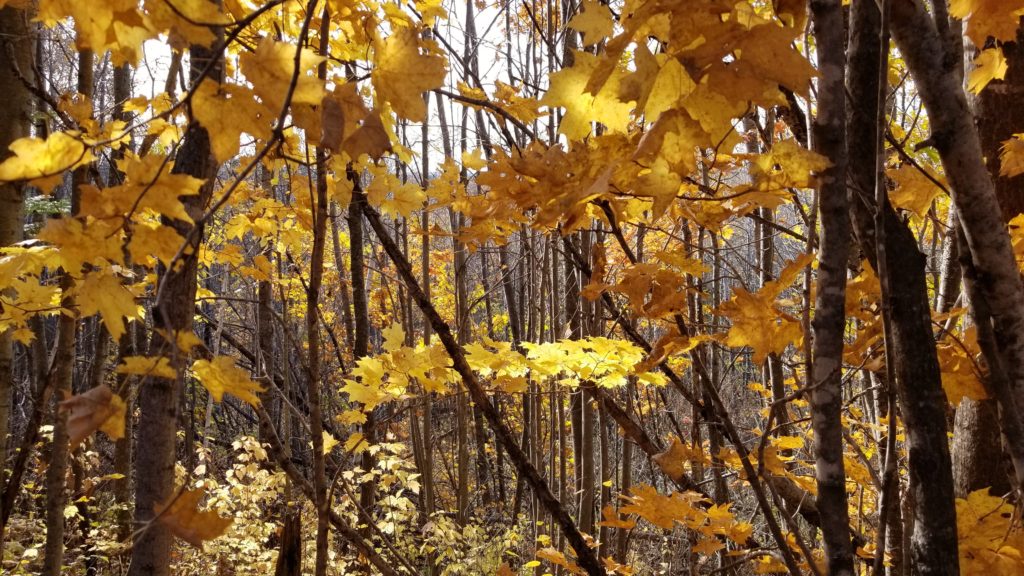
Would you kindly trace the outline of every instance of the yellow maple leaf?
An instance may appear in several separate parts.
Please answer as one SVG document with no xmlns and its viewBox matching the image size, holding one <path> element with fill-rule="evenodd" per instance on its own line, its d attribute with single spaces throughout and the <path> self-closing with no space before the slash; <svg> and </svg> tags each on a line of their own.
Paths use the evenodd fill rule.
<svg viewBox="0 0 1024 576">
<path fill-rule="evenodd" d="M 384 343 L 383 347 L 386 352 L 393 352 L 399 349 L 404 345 L 405 337 L 405 333 L 400 323 L 394 322 L 387 328 L 383 330 Z"/>
<path fill-rule="evenodd" d="M 122 363 L 116 367 L 115 372 L 117 373 L 173 379 L 177 378 L 177 371 L 171 366 L 169 358 L 161 356 L 152 357 L 142 356 L 127 356 L 122 358 Z"/>
<path fill-rule="evenodd" d="M 48 27 L 52 27 L 69 18 L 73 21 L 76 32 L 75 39 L 76 47 L 80 49 L 91 49 L 100 54 L 108 49 L 114 49 L 113 55 L 122 60 L 116 64 L 124 63 L 129 56 L 134 60 L 141 45 L 139 34 L 147 38 L 155 34 L 144 28 L 136 10 L 137 2 L 130 0 L 114 0 L 99 3 L 70 0 L 41 0 L 38 5 L 38 19 Z M 115 23 L 121 24 L 115 29 Z"/>
<path fill-rule="evenodd" d="M 567 26 L 583 33 L 583 46 L 590 46 L 596 44 L 613 33 L 614 23 L 609 7 L 595 0 L 582 0 L 582 11 L 571 18 Z"/>
<path fill-rule="evenodd" d="M 769 353 L 782 354 L 789 345 L 797 343 L 802 335 L 802 328 L 799 320 L 790 316 L 781 314 L 770 302 L 741 288 L 736 288 L 732 299 L 721 307 L 732 323 L 725 340 L 729 346 L 740 347 L 749 346 L 753 351 L 753 361 L 760 364 Z"/>
<path fill-rule="evenodd" d="M 135 214 L 144 209 L 148 209 L 160 215 L 186 222 L 192 222 L 192 216 L 185 210 L 180 197 L 197 195 L 204 181 L 186 174 L 171 173 L 172 163 L 168 162 L 165 155 L 152 154 L 142 158 L 130 155 L 118 164 L 125 174 L 125 183 L 98 191 L 87 193 L 83 192 L 82 212 L 100 218 L 121 216 L 133 210 Z"/>
<path fill-rule="evenodd" d="M 408 182 L 392 189 L 390 197 L 384 199 L 380 204 L 383 211 L 388 214 L 394 216 L 410 217 L 413 211 L 422 208 L 426 195 L 421 186 L 414 182 Z"/>
<path fill-rule="evenodd" d="M 591 122 L 598 122 L 605 125 L 610 131 L 624 133 L 628 125 L 633 106 L 632 102 L 623 102 L 618 97 L 623 74 L 616 66 L 607 80 L 594 95 L 586 91 L 590 79 L 599 69 L 599 65 L 603 65 L 595 55 L 584 52 L 574 52 L 575 61 L 572 67 L 563 69 L 550 75 L 550 88 L 540 103 L 550 107 L 565 107 L 565 114 L 558 130 L 570 140 L 580 140 L 591 132 Z"/>
<path fill-rule="evenodd" d="M 886 170 L 887 176 L 891 178 L 895 185 L 893 189 L 889 194 L 889 199 L 896 208 L 907 210 L 919 217 L 924 217 L 930 210 L 933 200 L 939 196 L 942 191 L 932 180 L 942 181 L 942 177 L 933 170 L 926 166 L 921 166 L 932 178 L 931 180 L 915 167 L 905 164 L 898 168 Z"/>
<path fill-rule="evenodd" d="M 365 423 L 367 419 L 367 414 L 359 410 L 347 410 L 334 417 L 336 421 L 344 425 L 353 425 Z"/>
<path fill-rule="evenodd" d="M 464 151 L 461 156 L 462 163 L 464 167 L 470 170 L 480 170 L 486 166 L 486 161 L 482 156 L 481 149 L 475 149 L 471 151 Z"/>
<path fill-rule="evenodd" d="M 975 94 L 980 93 L 991 81 L 1004 79 L 1009 67 L 1001 46 L 983 49 L 974 60 L 975 67 L 970 72 L 968 79 L 968 89 Z"/>
<path fill-rule="evenodd" d="M 629 496 L 622 497 L 629 503 L 620 508 L 619 512 L 625 514 L 635 514 L 658 527 L 668 530 L 672 529 L 677 521 L 693 528 L 703 523 L 705 515 L 698 507 L 698 503 L 705 502 L 701 496 L 693 492 L 674 492 L 668 496 L 662 495 L 652 486 L 645 484 L 640 484 L 631 488 Z"/>
<path fill-rule="evenodd" d="M 121 262 L 123 257 L 121 248 L 120 223 L 113 220 L 98 220 L 67 217 L 48 220 L 39 233 L 38 239 L 53 245 L 57 250 L 56 255 L 59 263 L 67 273 L 76 276 L 81 273 L 83 264 L 90 263 L 96 265 L 106 264 L 105 260 L 112 262 Z"/>
<path fill-rule="evenodd" d="M 221 164 L 238 153 L 240 136 L 244 131 L 258 138 L 267 139 L 271 134 L 271 123 L 275 120 L 273 112 L 264 105 L 256 100 L 252 91 L 245 87 L 229 84 L 221 84 L 206 78 L 193 93 L 192 108 L 193 117 L 207 130 L 214 156 Z"/>
<path fill-rule="evenodd" d="M 612 505 L 608 504 L 602 510 L 602 521 L 597 524 L 600 526 L 604 526 L 613 528 L 630 529 L 634 528 L 636 524 L 635 520 L 629 519 L 624 519 L 620 518 L 617 512 Z"/>
<path fill-rule="evenodd" d="M 370 386 L 346 379 L 341 391 L 347 394 L 351 402 L 358 402 L 364 404 L 364 411 L 370 411 L 387 398 L 387 395 L 377 386 Z"/>
<path fill-rule="evenodd" d="M 66 132 L 53 132 L 44 140 L 32 137 L 15 140 L 10 146 L 13 156 L 0 163 L 0 181 L 13 181 L 26 180 L 48 194 L 61 181 L 65 172 L 95 160 L 94 154 L 77 138 Z"/>
<path fill-rule="evenodd" d="M 231 519 L 221 517 L 214 511 L 202 511 L 198 509 L 200 501 L 205 494 L 201 489 L 179 491 L 172 495 L 168 503 L 154 505 L 156 520 L 168 528 L 173 534 L 194 546 L 202 548 L 204 542 L 218 537 L 223 534 L 232 523 Z"/>
<path fill-rule="evenodd" d="M 299 58 L 299 71 L 295 70 L 296 47 L 289 42 L 279 42 L 265 36 L 259 43 L 254 52 L 242 54 L 239 59 L 241 70 L 252 84 L 255 92 L 274 113 L 278 115 L 295 76 L 295 86 L 291 93 L 291 104 L 305 104 L 318 105 L 326 94 L 324 82 L 312 74 L 313 69 L 324 59 L 307 49 L 302 49 Z"/>
<path fill-rule="evenodd" d="M 134 294 L 123 285 L 118 277 L 106 270 L 89 273 L 76 285 L 77 302 L 82 316 L 88 316 L 96 313 L 100 314 L 105 325 L 113 338 L 117 341 L 125 331 L 125 318 L 133 319 L 139 316 Z"/>
<path fill-rule="evenodd" d="M 654 78 L 647 95 L 643 111 L 648 121 L 655 121 L 664 112 L 676 106 L 680 100 L 692 92 L 696 86 L 694 81 L 678 59 L 662 54 L 654 55 L 655 60 L 663 61 Z"/>
<path fill-rule="evenodd" d="M 329 454 L 333 449 L 340 441 L 336 439 L 328 432 L 325 429 L 322 433 L 322 446 L 323 454 Z"/>
<path fill-rule="evenodd" d="M 675 481 L 679 481 L 685 475 L 686 467 L 686 463 L 693 459 L 695 455 L 695 451 L 675 437 L 670 447 L 664 451 L 653 456 L 652 459 L 665 474 Z"/>
<path fill-rule="evenodd" d="M 1012 178 L 1024 173 L 1024 134 L 1014 134 L 1013 137 L 1002 142 L 1000 157 L 1000 176 Z"/>
<path fill-rule="evenodd" d="M 225 393 L 229 393 L 254 406 L 261 402 L 255 393 L 260 392 L 264 389 L 250 378 L 248 372 L 237 366 L 234 359 L 228 356 L 215 356 L 212 362 L 204 359 L 196 360 L 191 367 L 196 379 L 209 391 L 215 402 L 221 402 Z"/>
<path fill-rule="evenodd" d="M 341 149 L 352 159 L 358 159 L 364 154 L 375 160 L 380 158 L 386 153 L 392 151 L 392 144 L 391 137 L 383 123 L 381 116 L 381 111 L 375 108 L 368 113 L 358 126 L 344 141 Z M 351 189 L 346 197 L 351 198 Z M 342 204 L 347 205 L 347 200 Z"/>
<path fill-rule="evenodd" d="M 388 37 L 376 45 L 377 58 L 375 68 L 370 75 L 379 101 L 388 101 L 398 115 L 415 122 L 420 122 L 426 119 L 427 108 L 422 96 L 423 92 L 437 88 L 442 84 L 446 73 L 445 59 L 437 54 L 421 52 L 421 43 L 417 30 L 402 27 L 397 29 Z"/>
<path fill-rule="evenodd" d="M 722 542 L 714 538 L 701 538 L 697 543 L 691 547 L 691 551 L 696 554 L 711 555 L 726 547 Z"/>
<path fill-rule="evenodd" d="M 800 271 L 814 259 L 812 255 L 804 254 L 793 261 L 782 270 L 775 281 L 767 283 L 756 294 L 739 287 L 735 289 L 731 300 L 722 304 L 719 311 L 730 319 L 732 324 L 726 336 L 726 345 L 737 347 L 749 346 L 753 351 L 753 359 L 756 364 L 763 362 L 768 353 L 782 354 L 789 345 L 797 343 L 802 337 L 802 326 L 799 320 L 779 309 L 775 301 L 779 294 L 795 280 Z"/>
<path fill-rule="evenodd" d="M 369 447 L 363 434 L 358 432 L 355 432 L 349 436 L 345 443 L 345 451 L 351 453 L 359 453 L 368 449 Z"/>
<path fill-rule="evenodd" d="M 151 263 L 155 260 L 168 266 L 177 253 L 179 249 L 184 243 L 185 239 L 172 227 L 161 224 L 158 219 L 154 217 L 154 221 L 136 222 L 128 246 L 133 261 L 140 264 Z"/>
<path fill-rule="evenodd" d="M 816 184 L 815 176 L 832 164 L 827 158 L 804 147 L 791 138 L 774 143 L 770 152 L 756 157 L 756 166 L 765 174 L 771 174 L 771 186 L 780 187 L 811 188 Z"/>
<path fill-rule="evenodd" d="M 580 575 L 587 573 L 564 554 L 553 547 L 546 547 L 536 551 L 536 557 L 547 561 L 555 565 L 565 568 L 570 573 Z"/>
<path fill-rule="evenodd" d="M 539 101 L 533 98 L 519 96 L 520 87 L 510 85 L 500 81 L 495 81 L 495 85 L 494 100 L 506 111 L 525 123 L 530 123 L 545 115 L 538 110 Z M 491 109 L 490 112 L 495 113 Z"/>
<path fill-rule="evenodd" d="M 1009 41 L 1015 40 L 1020 18 L 1024 13 L 1024 3 L 1020 0 L 950 0 L 949 7 L 949 15 L 965 21 L 965 31 L 976 46 L 984 46 L 989 36 L 998 40 Z"/>
</svg>

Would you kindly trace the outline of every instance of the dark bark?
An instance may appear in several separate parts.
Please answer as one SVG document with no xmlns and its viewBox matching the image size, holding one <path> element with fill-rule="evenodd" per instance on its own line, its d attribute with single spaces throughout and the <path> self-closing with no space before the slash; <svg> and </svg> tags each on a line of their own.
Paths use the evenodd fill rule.
<svg viewBox="0 0 1024 576">
<path fill-rule="evenodd" d="M 986 168 L 981 141 L 956 70 L 958 54 L 951 42 L 940 34 L 923 4 L 916 0 L 895 0 L 892 6 L 892 34 L 904 57 L 929 116 L 932 143 L 938 152 L 949 180 L 953 199 L 964 233 L 966 250 L 976 271 L 979 294 L 987 301 L 991 311 L 993 333 L 1006 375 L 1013 406 L 1005 413 L 1018 414 L 1024 401 L 1024 290 L 996 194 L 994 183 Z M 928 545 L 915 535 L 913 539 L 925 551 L 936 552 L 928 555 L 930 572 L 946 573 L 939 565 L 955 565 L 957 538 L 946 517 L 947 528 L 939 539 L 931 538 Z M 1014 460 L 1017 485 L 1024 484 L 1024 462 Z M 1016 446 L 1010 450 L 1024 454 L 1024 447 Z M 919 508 L 929 509 L 928 503 L 918 500 Z M 952 545 L 952 550 L 938 551 Z"/>
<path fill-rule="evenodd" d="M 891 355 L 901 415 L 906 428 L 909 475 L 907 483 L 908 499 L 912 504 L 911 569 L 920 574 L 958 574 L 957 538 L 952 476 L 945 415 L 946 399 L 942 388 L 932 329 L 925 268 L 926 262 L 909 227 L 900 219 L 887 201 L 878 210 L 874 197 L 879 136 L 876 112 L 879 102 L 879 66 L 884 60 L 880 49 L 881 17 L 874 3 L 861 0 L 854 3 L 850 36 L 848 89 L 852 95 L 848 119 L 849 179 L 852 214 L 860 247 L 875 270 L 879 270 L 876 213 L 884 228 L 884 268 L 899 273 L 899 282 L 891 283 L 884 306 L 891 314 Z M 898 36 L 896 41 L 912 32 L 902 29 Z"/>
<path fill-rule="evenodd" d="M 829 159 L 831 165 L 819 175 L 819 205 L 821 228 L 816 298 L 813 324 L 813 366 L 810 399 L 815 445 L 818 508 L 822 519 L 822 532 L 829 575 L 853 575 L 853 552 L 850 538 L 843 445 L 842 404 L 842 367 L 846 321 L 845 310 L 846 278 L 850 233 L 845 176 L 847 160 L 845 131 L 844 48 L 842 7 L 839 0 L 811 0 L 810 6 L 821 76 L 818 86 L 817 114 L 813 123 L 813 150 Z"/>
<path fill-rule="evenodd" d="M 173 339 L 167 340 L 161 333 L 169 335 L 191 332 L 194 314 L 199 248 L 202 242 L 204 224 L 201 217 L 211 196 L 216 165 L 211 153 L 209 136 L 205 128 L 191 120 L 177 154 L 172 173 L 189 175 L 206 180 L 198 195 L 181 197 L 183 205 L 196 224 L 164 218 L 164 225 L 173 227 L 182 237 L 188 239 L 190 250 L 185 250 L 174 266 L 161 269 L 158 276 L 159 288 L 153 307 L 153 333 L 149 356 L 169 356 L 178 373 L 177 379 L 154 378 L 139 388 L 138 402 L 140 411 L 136 443 L 143 442 L 148 449 L 138 451 L 135 461 L 135 478 L 136 490 L 135 517 L 136 527 L 148 527 L 133 545 L 130 576 L 165 576 L 169 575 L 173 536 L 169 529 L 160 523 L 152 523 L 157 507 L 169 499 L 173 492 L 178 416 L 187 352 L 179 349 Z M 199 82 L 201 72 L 209 65 L 213 71 L 207 76 L 218 81 L 222 78 L 222 55 L 203 47 L 195 46 L 190 49 L 191 79 L 193 83 Z"/>
</svg>

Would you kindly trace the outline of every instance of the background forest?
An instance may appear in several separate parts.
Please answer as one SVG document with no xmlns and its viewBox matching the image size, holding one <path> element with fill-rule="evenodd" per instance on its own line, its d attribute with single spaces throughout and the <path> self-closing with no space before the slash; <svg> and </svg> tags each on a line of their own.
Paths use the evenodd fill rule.
<svg viewBox="0 0 1024 576">
<path fill-rule="evenodd" d="M 4 574 L 256 575 L 663 574 L 955 575 L 1024 573 L 1020 499 L 1024 478 L 1024 79 L 1024 2 L 1016 0 L 672 0 L 108 0 L 0 0 L 0 487 L 0 545 Z"/>
</svg>

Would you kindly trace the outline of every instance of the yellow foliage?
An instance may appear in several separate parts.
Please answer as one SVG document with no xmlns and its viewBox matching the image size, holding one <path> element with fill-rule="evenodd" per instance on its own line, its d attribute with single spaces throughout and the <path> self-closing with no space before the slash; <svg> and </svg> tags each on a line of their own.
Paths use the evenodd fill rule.
<svg viewBox="0 0 1024 576">
<path fill-rule="evenodd" d="M 1016 134 L 1011 138 L 1003 141 L 1000 154 L 1000 176 L 1005 177 L 1014 177 L 1024 173 L 1024 134 Z"/>
<path fill-rule="evenodd" d="M 93 161 L 95 157 L 75 134 L 64 132 L 53 132 L 44 140 L 32 137 L 15 140 L 10 146 L 10 150 L 15 154 L 0 163 L 0 181 L 10 181 L 27 180 L 33 185 L 48 193 L 62 180 L 65 172 Z"/>
<path fill-rule="evenodd" d="M 982 50 L 974 60 L 975 68 L 971 70 L 967 80 L 968 88 L 972 93 L 979 94 L 992 80 L 1003 80 L 1008 70 L 1008 65 L 1001 46 Z"/>
<path fill-rule="evenodd" d="M 411 121 L 419 122 L 424 120 L 426 115 L 426 105 L 423 100 L 422 93 L 441 86 L 446 70 L 444 58 L 431 52 L 421 53 L 423 45 L 416 30 L 402 27 L 397 29 L 388 37 L 376 45 L 376 65 L 372 73 L 372 79 L 379 103 L 389 102 L 397 114 Z"/>
<path fill-rule="evenodd" d="M 127 356 L 122 358 L 122 363 L 114 370 L 118 373 L 128 374 L 149 377 L 156 377 L 170 379 L 175 379 L 177 376 L 177 371 L 171 366 L 169 358 L 160 356 L 155 357 L 139 356 Z"/>
<path fill-rule="evenodd" d="M 196 360 L 192 366 L 192 371 L 196 378 L 209 392 L 216 402 L 221 402 L 225 393 L 229 393 L 254 406 L 260 403 L 257 393 L 264 389 L 251 379 L 247 371 L 237 366 L 233 358 L 226 356 L 215 356 L 211 362 L 204 359 Z"/>
<path fill-rule="evenodd" d="M 569 21 L 568 26 L 582 33 L 584 46 L 591 46 L 602 40 L 613 32 L 614 24 L 611 14 L 607 6 L 595 0 L 582 0 L 582 11 L 578 13 Z"/>
<path fill-rule="evenodd" d="M 125 319 L 137 319 L 139 315 L 134 294 L 123 285 L 120 279 L 108 270 L 90 272 L 76 285 L 75 290 L 80 314 L 85 317 L 99 312 L 111 336 L 116 342 L 125 331 Z"/>
</svg>

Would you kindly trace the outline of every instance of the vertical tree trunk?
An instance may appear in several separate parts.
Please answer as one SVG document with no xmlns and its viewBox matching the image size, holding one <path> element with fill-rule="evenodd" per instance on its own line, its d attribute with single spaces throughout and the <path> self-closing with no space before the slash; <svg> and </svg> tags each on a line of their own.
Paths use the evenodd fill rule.
<svg viewBox="0 0 1024 576">
<path fill-rule="evenodd" d="M 954 574 L 958 572 L 957 540 L 951 466 L 945 418 L 946 399 L 942 388 L 931 324 L 924 256 L 919 250 L 912 232 L 886 201 L 879 208 L 873 199 L 878 169 L 871 169 L 879 153 L 879 120 L 870 116 L 879 107 L 880 69 L 887 56 L 881 51 L 882 23 L 876 4 L 869 2 L 855 2 L 852 20 L 849 55 L 851 104 L 848 116 L 850 163 L 849 177 L 852 213 L 860 246 L 874 269 L 880 270 L 879 259 L 884 258 L 884 270 L 899 271 L 899 283 L 892 283 L 884 307 L 891 312 L 891 335 L 894 381 L 886 384 L 895 385 L 907 437 L 908 469 L 907 499 L 911 515 L 903 520 L 911 528 L 909 557 L 911 564 L 908 568 L 922 574 Z M 915 21 L 926 28 L 909 30 L 906 22 L 897 27 L 896 22 L 907 17 L 897 13 L 907 8 L 902 1 L 893 3 L 893 33 L 902 49 L 918 43 L 905 39 L 919 33 L 936 43 L 928 49 L 941 51 L 934 28 L 926 15 Z M 885 225 L 882 242 L 876 241 L 877 221 Z M 884 245 L 884 254 L 877 248 Z"/>
<path fill-rule="evenodd" d="M 340 228 L 339 222 L 341 215 L 337 203 L 331 202 L 330 213 L 332 244 L 335 270 L 338 275 L 340 295 L 339 301 L 342 311 L 342 317 L 345 330 L 346 343 L 350 349 L 354 347 L 354 330 L 350 292 L 350 282 L 346 276 L 339 232 Z"/>
<path fill-rule="evenodd" d="M 321 343 L 319 314 L 320 290 L 322 285 L 324 265 L 324 255 L 327 238 L 327 223 L 328 209 L 326 163 L 327 153 L 323 147 L 316 147 L 315 201 L 311 207 L 313 219 L 313 244 L 310 256 L 309 282 L 307 287 L 305 316 L 308 348 L 307 365 L 307 389 L 313 465 L 313 485 L 317 514 L 315 576 L 326 576 L 329 558 L 329 528 L 330 496 L 328 492 L 326 473 L 326 455 L 324 451 L 323 424 L 321 404 Z M 329 12 L 326 3 L 321 16 L 320 37 L 320 54 L 325 57 L 328 51 L 329 23 Z M 326 79 L 327 66 L 325 61 L 318 66 L 317 75 L 322 80 Z"/>
<path fill-rule="evenodd" d="M 1024 93 L 1024 27 L 1018 29 L 1016 42 L 1005 42 L 1002 46 L 1008 68 L 1004 80 L 991 83 L 974 100 L 974 108 L 982 149 L 1004 219 L 1007 223 L 1024 209 L 1024 194 L 1021 190 L 1022 176 L 1010 178 L 1000 175 L 1000 151 L 1003 141 L 1024 130 L 1024 111 L 1018 104 Z M 1019 420 L 1019 416 L 1005 412 L 1001 414 L 995 397 L 978 400 L 964 399 L 957 408 L 953 448 L 954 479 L 957 496 L 964 497 L 970 492 L 987 487 L 993 494 L 1002 495 L 1012 489 L 1005 469 L 999 426 L 1001 420 L 1007 428 L 1008 419 Z M 984 353 L 989 370 L 987 387 L 991 389 L 996 373 L 1004 373 L 997 349 L 993 347 Z M 977 317 L 979 304 L 987 310 L 988 304 L 976 301 L 985 297 L 975 290 L 968 290 L 975 293 L 970 305 L 975 322 L 979 324 L 979 340 L 982 332 L 991 332 L 991 320 Z"/>
<path fill-rule="evenodd" d="M 354 361 L 369 355 L 369 316 L 365 277 L 364 258 L 364 239 L 362 215 L 362 206 L 366 201 L 358 181 L 358 175 L 350 169 L 349 177 L 353 182 L 354 188 L 351 202 L 349 206 L 348 222 L 350 239 L 350 276 L 352 280 L 352 295 L 355 335 L 353 353 Z M 368 523 L 372 521 L 371 513 L 375 497 L 375 484 L 365 482 L 360 489 L 360 506 L 365 514 L 363 521 Z M 376 417 L 372 410 L 361 428 L 367 445 L 372 445 L 375 441 Z M 369 471 L 374 468 L 374 460 L 368 451 L 363 451 L 361 464 L 364 470 Z M 369 526 L 363 532 L 364 537 L 369 535 Z"/>
<path fill-rule="evenodd" d="M 64 556 L 64 511 L 66 500 L 66 478 L 69 459 L 69 434 L 67 428 L 67 416 L 54 406 L 54 425 L 50 459 L 46 474 L 47 497 L 46 502 L 46 515 L 47 531 L 42 574 L 46 576 L 56 576 L 61 573 Z M 78 318 L 73 292 L 74 284 L 73 275 L 81 274 L 82 270 L 63 270 L 59 278 L 62 294 L 61 307 L 70 313 L 60 315 L 58 322 L 58 335 L 56 348 L 50 370 L 49 388 L 54 392 L 58 402 L 70 396 L 73 378 Z M 94 56 L 91 50 L 82 50 L 78 56 L 78 91 L 87 98 L 92 97 Z M 76 218 L 80 208 L 81 187 L 87 182 L 89 169 L 86 165 L 73 171 L 71 187 L 71 218 Z"/>
<path fill-rule="evenodd" d="M 822 530 L 829 575 L 853 575 L 853 552 L 850 539 L 845 470 L 843 458 L 842 393 L 842 371 L 845 325 L 846 270 L 850 234 L 845 177 L 847 160 L 845 125 L 845 72 L 842 6 L 840 0 L 811 0 L 810 6 L 821 76 L 818 85 L 817 114 L 813 120 L 813 149 L 830 160 L 830 166 L 820 174 L 818 191 L 821 227 L 821 240 L 813 330 L 813 366 L 810 399 L 815 445 L 818 508 L 822 518 Z"/>
<path fill-rule="evenodd" d="M 29 116 L 32 106 L 31 97 L 26 87 L 17 79 L 14 71 L 15 67 L 26 74 L 31 70 L 33 38 L 29 22 L 30 15 L 25 11 L 9 6 L 0 9 L 0 86 L 4 86 L 4 106 L 0 107 L 0 157 L 6 158 L 9 145 L 15 140 L 28 135 L 30 125 Z M 22 239 L 24 189 L 19 183 L 2 183 L 0 187 L 0 246 L 10 246 Z M 12 407 L 13 373 L 12 369 L 13 349 L 10 331 L 4 331 L 0 336 L 0 459 L 6 462 L 7 436 L 11 433 L 9 421 Z"/>
<path fill-rule="evenodd" d="M 189 175 L 206 180 L 198 195 L 181 197 L 183 205 L 196 224 L 164 218 L 164 224 L 173 227 L 182 237 L 190 239 L 190 251 L 184 251 L 174 266 L 160 269 L 158 282 L 162 287 L 157 293 L 153 308 L 153 336 L 150 343 L 150 356 L 169 356 L 179 376 L 175 379 L 152 379 L 139 389 L 138 403 L 140 411 L 136 442 L 143 441 L 147 449 L 138 451 L 135 461 L 136 494 L 135 511 L 136 527 L 148 526 L 133 546 L 129 576 L 169 576 L 173 536 L 169 529 L 160 523 L 151 524 L 157 507 L 173 495 L 178 415 L 186 358 L 183 350 L 178 350 L 172 336 L 168 341 L 160 333 L 169 335 L 191 332 L 194 312 L 199 249 L 203 236 L 202 214 L 212 194 L 213 180 L 217 167 L 211 153 L 209 136 L 205 128 L 191 120 L 178 151 L 172 173 Z M 211 70 L 207 77 L 218 82 L 222 81 L 223 59 L 221 54 L 200 46 L 190 48 L 190 81 L 195 84 L 201 81 L 200 74 L 209 65 Z"/>
<path fill-rule="evenodd" d="M 434 436 L 433 423 L 433 394 L 424 390 L 423 408 L 424 412 L 422 440 L 423 446 L 423 464 L 421 470 L 423 477 L 423 487 L 424 509 L 428 517 L 435 511 L 435 504 L 433 441 Z M 421 216 L 421 281 L 427 299 L 430 299 L 430 238 L 429 234 L 430 214 L 426 200 Z M 422 128 L 422 147 L 421 186 L 426 189 L 429 178 L 429 143 L 427 122 L 424 122 Z M 423 323 L 423 341 L 426 346 L 430 345 L 432 327 L 424 314 Z M 437 99 L 438 112 L 444 126 L 443 102 L 439 93 Z M 425 94 L 425 101 L 429 113 L 429 94 Z"/>
</svg>

